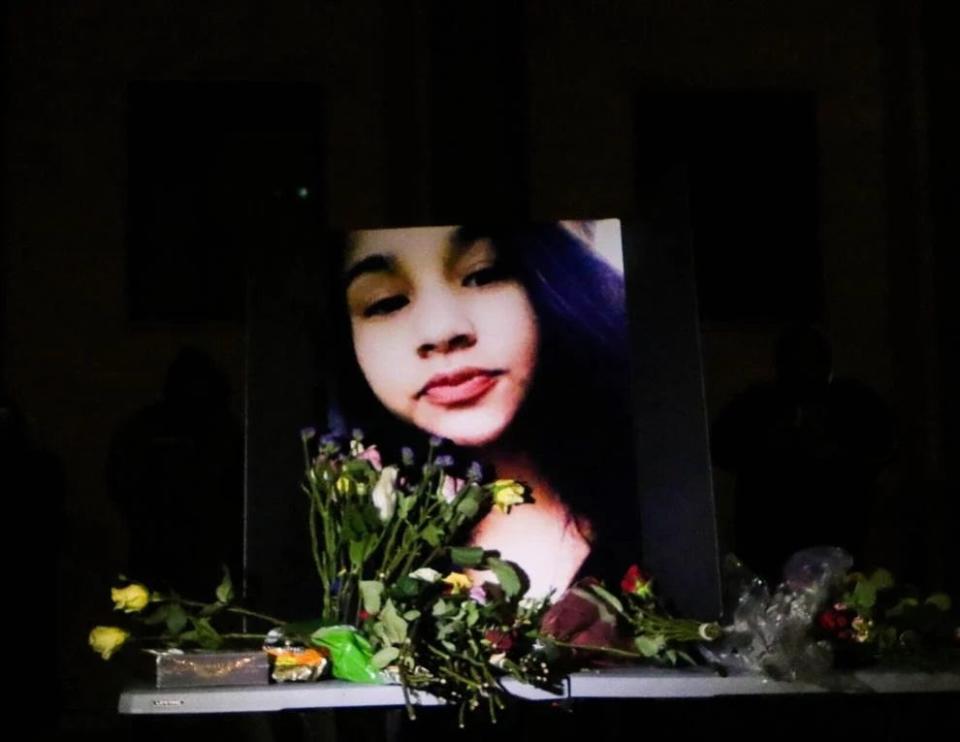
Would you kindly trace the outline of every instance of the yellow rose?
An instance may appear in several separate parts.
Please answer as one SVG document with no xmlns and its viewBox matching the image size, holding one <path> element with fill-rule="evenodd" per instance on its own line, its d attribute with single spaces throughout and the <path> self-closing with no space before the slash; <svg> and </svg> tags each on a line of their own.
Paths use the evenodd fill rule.
<svg viewBox="0 0 960 742">
<path fill-rule="evenodd" d="M 343 495 L 349 495 L 352 487 L 352 479 L 347 475 L 345 474 L 338 477 L 335 483 L 336 492 Z"/>
<path fill-rule="evenodd" d="M 127 613 L 134 613 L 142 611 L 150 601 L 150 594 L 148 590 L 144 585 L 137 583 L 132 583 L 123 588 L 111 588 L 111 599 L 115 602 L 114 610 L 122 610 Z"/>
<path fill-rule="evenodd" d="M 451 593 L 458 594 L 470 590 L 473 584 L 470 578 L 463 574 L 456 572 L 451 572 L 441 581 L 451 586 Z"/>
<path fill-rule="evenodd" d="M 89 643 L 92 649 L 101 655 L 104 660 L 109 660 L 112 655 L 123 646 L 129 637 L 129 633 L 120 628 L 111 626 L 97 626 L 90 632 L 89 639 Z"/>
<path fill-rule="evenodd" d="M 522 484 L 514 480 L 497 480 L 491 486 L 493 497 L 493 506 L 503 513 L 509 513 L 512 506 L 524 503 L 524 496 L 526 489 Z"/>
</svg>

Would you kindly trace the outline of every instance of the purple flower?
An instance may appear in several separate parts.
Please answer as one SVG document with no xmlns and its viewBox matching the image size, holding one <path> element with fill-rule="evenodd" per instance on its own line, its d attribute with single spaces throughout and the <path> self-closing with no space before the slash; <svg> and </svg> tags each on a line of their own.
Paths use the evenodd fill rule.
<svg viewBox="0 0 960 742">
<path fill-rule="evenodd" d="M 452 466 L 454 462 L 453 457 L 449 455 L 441 455 L 436 458 L 434 463 L 437 468 L 444 468 Z"/>
<path fill-rule="evenodd" d="M 363 441 L 364 437 L 363 431 L 359 428 L 355 428 L 352 432 L 352 438 L 357 441 Z"/>
<path fill-rule="evenodd" d="M 482 479 L 483 475 L 483 470 L 479 462 L 473 461 L 469 467 L 466 474 L 466 478 L 471 481 L 476 482 Z"/>
<path fill-rule="evenodd" d="M 406 466 L 412 466 L 414 462 L 414 454 L 412 449 L 408 447 L 403 447 L 401 450 L 401 455 L 402 463 Z"/>
<path fill-rule="evenodd" d="M 436 448 L 442 445 L 443 439 L 435 435 L 431 435 L 429 439 L 429 444 L 432 448 Z"/>
</svg>

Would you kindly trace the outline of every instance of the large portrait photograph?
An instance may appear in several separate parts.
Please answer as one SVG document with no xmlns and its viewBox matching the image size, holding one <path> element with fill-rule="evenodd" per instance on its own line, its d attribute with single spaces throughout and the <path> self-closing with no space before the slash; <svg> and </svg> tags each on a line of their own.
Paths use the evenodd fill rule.
<svg viewBox="0 0 960 742">
<path fill-rule="evenodd" d="M 277 486 L 281 460 L 293 462 L 293 446 L 279 445 L 277 436 L 309 424 L 340 440 L 359 439 L 379 462 L 423 462 L 429 454 L 444 466 L 451 497 L 468 477 L 523 483 L 525 501 L 509 511 L 490 507 L 463 536 L 464 545 L 490 550 L 522 569 L 529 597 L 556 596 L 588 575 L 616 585 L 628 564 L 657 564 L 667 593 L 678 604 L 708 616 L 716 607 L 716 558 L 699 371 L 695 337 L 695 308 L 663 306 L 664 300 L 682 305 L 690 297 L 676 289 L 690 278 L 636 245 L 661 241 L 652 231 L 626 230 L 618 219 L 580 219 L 526 224 L 475 224 L 340 230 L 274 265 L 254 272 L 251 309 L 248 469 L 247 566 L 250 594 L 271 606 L 299 580 L 292 565 L 310 566 L 310 555 L 296 552 L 305 503 Z M 702 555 L 704 563 L 691 568 L 676 565 L 678 555 Z M 479 569 L 468 574 L 477 585 L 496 577 Z"/>
<path fill-rule="evenodd" d="M 451 479 L 466 478 L 468 467 L 478 467 L 492 477 L 520 481 L 530 487 L 533 500 L 507 514 L 493 508 L 469 537 L 472 544 L 499 551 L 502 557 L 520 565 L 530 580 L 529 595 L 540 597 L 565 590 L 578 575 L 629 562 L 631 541 L 620 529 L 633 519 L 632 431 L 630 424 L 628 355 L 623 274 L 594 247 L 600 234 L 620 253 L 617 222 L 575 222 L 506 229 L 460 226 L 359 231 L 347 234 L 338 271 L 343 283 L 329 294 L 338 343 L 330 365 L 330 428 L 344 433 L 358 429 L 391 460 L 400 460 L 404 448 L 420 453 L 429 436 L 441 440 L 442 456 L 449 457 Z"/>
</svg>

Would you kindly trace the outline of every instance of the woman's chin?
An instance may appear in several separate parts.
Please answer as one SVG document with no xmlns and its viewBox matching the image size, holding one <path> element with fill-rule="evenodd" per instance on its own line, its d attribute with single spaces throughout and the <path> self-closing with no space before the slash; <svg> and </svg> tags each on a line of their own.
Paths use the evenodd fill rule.
<svg viewBox="0 0 960 742">
<path fill-rule="evenodd" d="M 431 434 L 452 441 L 455 445 L 463 447 L 479 448 L 487 446 L 498 440 L 507 426 L 507 422 L 473 419 L 460 421 L 421 427 Z"/>
</svg>

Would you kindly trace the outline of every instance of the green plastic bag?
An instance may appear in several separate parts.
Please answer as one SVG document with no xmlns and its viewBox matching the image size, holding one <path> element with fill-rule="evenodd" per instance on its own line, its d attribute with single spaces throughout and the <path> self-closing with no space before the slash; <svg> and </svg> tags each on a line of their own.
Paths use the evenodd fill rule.
<svg viewBox="0 0 960 742">
<path fill-rule="evenodd" d="M 374 653 L 369 641 L 352 626 L 336 626 L 324 627 L 311 634 L 311 643 L 329 649 L 332 662 L 332 673 L 334 677 L 352 682 L 382 684 L 385 680 L 372 661 Z"/>
</svg>

